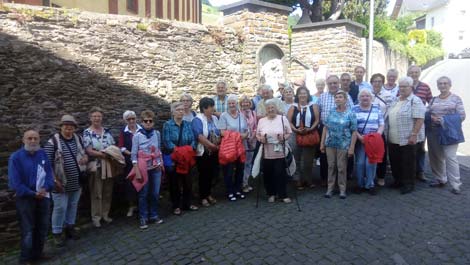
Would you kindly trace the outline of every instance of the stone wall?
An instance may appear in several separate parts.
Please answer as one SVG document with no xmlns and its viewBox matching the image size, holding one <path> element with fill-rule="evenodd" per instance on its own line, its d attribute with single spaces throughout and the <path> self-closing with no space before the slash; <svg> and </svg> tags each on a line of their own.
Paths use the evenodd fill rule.
<svg viewBox="0 0 470 265">
<path fill-rule="evenodd" d="M 405 76 L 407 72 L 407 69 L 409 65 L 409 61 L 407 57 L 392 50 L 383 44 L 377 41 L 373 41 L 372 59 L 373 57 L 372 66 L 372 73 L 381 73 L 385 75 L 389 69 L 393 68 L 399 71 L 399 76 Z M 368 40 L 363 38 L 364 55 L 368 53 L 366 51 Z M 366 60 L 367 55 L 363 58 Z"/>
<path fill-rule="evenodd" d="M 229 6 L 222 9 L 224 13 L 224 25 L 235 29 L 244 39 L 244 45 L 242 53 L 242 62 L 243 84 L 240 88 L 242 92 L 251 94 L 255 92 L 259 84 L 260 68 L 258 55 L 261 48 L 266 45 L 273 44 L 280 47 L 287 59 L 289 48 L 288 26 L 287 21 L 290 8 L 278 5 L 256 1 L 243 1 L 249 4 L 237 4 L 233 8 Z"/>
<path fill-rule="evenodd" d="M 39 129 L 43 142 L 56 130 L 61 114 L 70 113 L 76 116 L 81 128 L 88 126 L 88 110 L 93 106 L 101 106 L 105 112 L 104 125 L 111 128 L 115 137 L 123 125 L 122 114 L 127 108 L 138 112 L 148 108 L 158 112 L 157 128 L 161 128 L 163 122 L 169 118 L 169 102 L 177 100 L 183 92 L 190 92 L 196 99 L 213 94 L 215 84 L 218 79 L 227 79 L 231 85 L 243 81 L 240 66 L 242 62 L 241 54 L 243 42 L 233 29 L 221 27 L 207 27 L 203 25 L 159 20 L 148 20 L 135 17 L 96 14 L 71 10 L 53 9 L 8 4 L 0 13 L 0 124 L 0 176 L 6 175 L 6 167 L 9 155 L 21 145 L 21 134 L 26 128 L 33 127 Z M 16 216 L 11 192 L 6 191 L 6 176 L 0 179 L 0 242 L 8 244 L 17 240 Z"/>
<path fill-rule="evenodd" d="M 355 66 L 362 64 L 364 54 L 362 49 L 361 34 L 363 26 L 357 23 L 346 20 L 341 20 L 337 21 L 330 21 L 294 26 L 292 36 L 292 56 L 311 68 L 311 56 L 316 55 L 320 56 L 320 65 L 328 68 L 330 74 L 340 74 L 344 72 L 352 73 Z M 293 61 L 289 70 L 289 80 L 296 80 L 303 77 L 305 68 Z"/>
</svg>

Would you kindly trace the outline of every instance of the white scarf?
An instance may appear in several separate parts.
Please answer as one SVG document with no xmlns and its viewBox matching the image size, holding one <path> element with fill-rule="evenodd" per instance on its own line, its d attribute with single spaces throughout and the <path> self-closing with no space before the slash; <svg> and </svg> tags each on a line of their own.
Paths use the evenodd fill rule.
<svg viewBox="0 0 470 265">
<path fill-rule="evenodd" d="M 302 105 L 301 107 L 299 103 L 297 106 L 298 109 L 300 107 L 299 112 L 296 117 L 296 127 L 300 127 L 301 116 L 304 109 L 305 109 L 305 118 L 304 127 L 310 127 L 312 123 L 312 113 L 311 113 L 309 105 L 303 106 Z"/>
<path fill-rule="evenodd" d="M 207 117 L 204 114 L 200 113 L 196 115 L 196 118 L 198 118 L 201 120 L 203 127 L 203 136 L 207 138 L 209 134 Z M 204 152 L 204 147 L 198 140 L 197 150 L 196 148 L 197 154 L 197 156 L 202 156 Z M 215 124 L 217 120 L 217 117 L 213 115 L 212 116 L 212 120 L 214 123 Z"/>
</svg>

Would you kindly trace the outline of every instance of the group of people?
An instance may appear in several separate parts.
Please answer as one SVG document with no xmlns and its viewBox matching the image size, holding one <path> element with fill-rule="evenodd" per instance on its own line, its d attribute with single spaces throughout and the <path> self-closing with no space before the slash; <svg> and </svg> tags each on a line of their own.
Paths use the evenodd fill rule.
<svg viewBox="0 0 470 265">
<path fill-rule="evenodd" d="M 138 210 L 140 229 L 146 229 L 150 223 L 162 223 L 158 208 L 162 175 L 168 178 L 173 215 L 180 215 L 185 211 L 192 211 L 218 203 L 212 192 L 213 181 L 222 170 L 227 201 L 242 200 L 251 189 L 252 177 L 260 177 L 253 172 L 263 171 L 264 186 L 269 202 L 292 202 L 287 193 L 287 185 L 292 176 L 298 190 L 315 187 L 314 167 L 319 163 L 320 177 L 327 187 L 324 197 L 331 198 L 337 184 L 341 200 L 346 198 L 347 178 L 354 175 L 358 180 L 353 192 L 377 194 L 376 185 L 384 187 L 387 162 L 390 161 L 394 188 L 400 188 L 402 194 L 413 192 L 416 178 L 423 180 L 424 144 L 427 136 L 430 164 L 435 179 L 429 183 L 433 187 L 444 187 L 449 181 L 452 193 L 459 194 L 461 185 L 458 161 L 456 155 L 458 142 L 442 143 L 442 127 L 458 129 L 466 116 L 461 98 L 450 92 L 451 80 L 444 76 L 436 80 L 440 95 L 433 97 L 429 86 L 419 80 L 421 69 L 414 65 L 408 68 L 407 76 L 398 79 L 398 72 L 392 68 L 385 76 L 379 73 L 372 75 L 369 82 L 364 81 L 365 67 L 359 66 L 354 69 L 354 82 L 347 72 L 339 76 L 316 72 L 319 67 L 313 67 L 304 79 L 293 83 L 283 82 L 275 89 L 266 84 L 260 86 L 255 97 L 228 94 L 226 82 L 217 81 L 215 97 L 204 97 L 199 100 L 199 112 L 192 110 L 193 100 L 190 94 L 184 94 L 179 101 L 171 104 L 171 119 L 165 122 L 161 132 L 154 128 L 157 116 L 152 110 L 144 110 L 138 118 L 134 111 L 128 110 L 123 113 L 124 126 L 116 142 L 109 130 L 103 127 L 104 110 L 96 107 L 89 111 L 90 126 L 83 131 L 83 135 L 77 135 L 78 124 L 73 116 L 65 115 L 61 118 L 60 131 L 52 136 L 41 149 L 37 130 L 27 130 L 23 137 L 24 146 L 9 157 L 9 187 L 16 191 L 16 204 L 21 230 L 21 248 L 20 261 L 27 262 L 45 257 L 42 251 L 50 222 L 56 246 L 64 246 L 66 238 L 80 238 L 74 227 L 82 188 L 86 184 L 90 192 L 92 224 L 96 227 L 112 222 L 110 215 L 114 179 L 118 176 L 125 177 L 125 196 L 128 203 L 128 217 Z M 193 180 L 197 176 L 199 204 L 193 204 Z M 52 198 L 53 204 L 51 223 L 49 209 Z"/>
</svg>

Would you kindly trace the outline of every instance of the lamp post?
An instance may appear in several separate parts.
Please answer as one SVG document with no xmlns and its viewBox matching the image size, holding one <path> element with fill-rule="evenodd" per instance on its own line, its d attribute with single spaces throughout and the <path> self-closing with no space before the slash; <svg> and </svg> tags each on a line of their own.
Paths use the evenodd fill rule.
<svg viewBox="0 0 470 265">
<path fill-rule="evenodd" d="M 370 0 L 370 11 L 369 30 L 368 48 L 368 52 L 367 59 L 368 59 L 367 64 L 367 76 L 368 80 L 371 77 L 372 73 L 372 58 L 373 46 L 374 26 L 374 0 Z"/>
</svg>

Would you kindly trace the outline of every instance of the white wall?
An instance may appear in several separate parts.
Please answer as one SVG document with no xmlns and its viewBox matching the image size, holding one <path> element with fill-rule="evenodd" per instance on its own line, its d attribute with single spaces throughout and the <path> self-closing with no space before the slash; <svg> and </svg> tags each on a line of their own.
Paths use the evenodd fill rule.
<svg viewBox="0 0 470 265">
<path fill-rule="evenodd" d="M 465 48 L 470 47 L 470 1 L 466 0 L 450 0 L 448 4 L 432 10 L 428 10 L 426 17 L 426 29 L 432 29 L 441 33 L 443 37 L 443 47 L 446 53 L 458 52 Z M 461 35 L 462 39 L 458 39 Z"/>
</svg>

